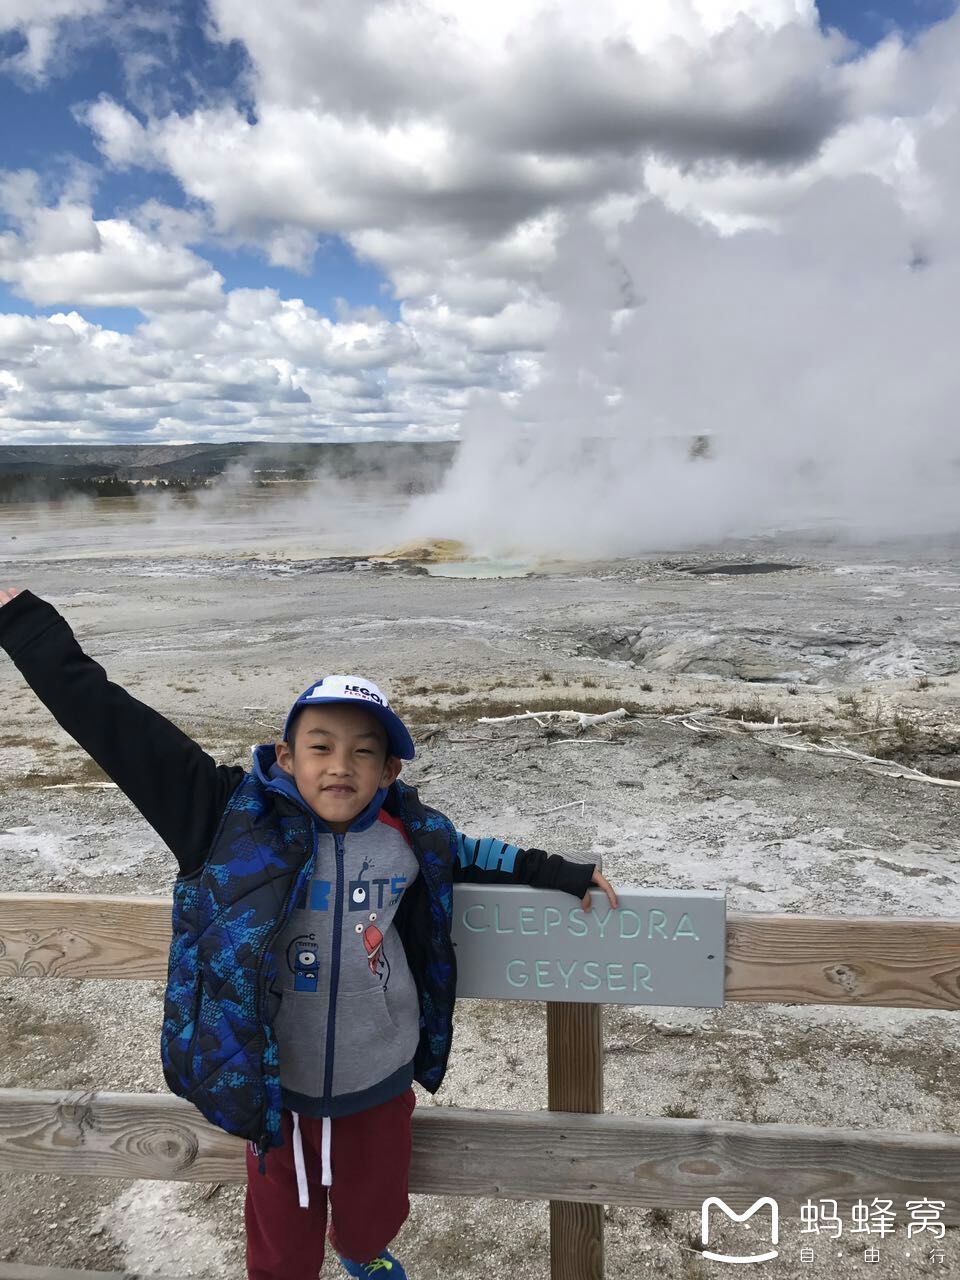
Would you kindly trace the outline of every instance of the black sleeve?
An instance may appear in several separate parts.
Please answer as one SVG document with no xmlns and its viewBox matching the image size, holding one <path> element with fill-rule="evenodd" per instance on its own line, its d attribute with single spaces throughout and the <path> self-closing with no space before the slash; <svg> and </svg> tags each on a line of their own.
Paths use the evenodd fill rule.
<svg viewBox="0 0 960 1280">
<path fill-rule="evenodd" d="M 568 860 L 557 854 L 550 854 L 538 849 L 523 849 L 493 838 L 472 838 L 457 831 L 458 856 L 453 868 L 453 881 L 495 884 L 524 884 L 539 888 L 562 890 L 582 899 L 592 882 L 595 863 L 581 863 Z"/>
<path fill-rule="evenodd" d="M 82 651 L 67 623 L 52 605 L 25 590 L 0 609 L 0 644 L 7 651 L 31 688 L 60 724 L 122 790 L 177 857 L 183 875 L 200 868 L 230 796 L 245 776 L 241 767 L 218 766 L 204 750 L 168 720 L 108 679 L 102 667 Z"/>
</svg>

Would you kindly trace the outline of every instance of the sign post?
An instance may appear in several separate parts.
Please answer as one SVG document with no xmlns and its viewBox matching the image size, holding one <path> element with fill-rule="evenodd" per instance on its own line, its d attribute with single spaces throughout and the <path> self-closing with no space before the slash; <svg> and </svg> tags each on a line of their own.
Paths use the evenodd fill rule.
<svg viewBox="0 0 960 1280">
<path fill-rule="evenodd" d="M 517 886 L 490 887 L 461 884 L 455 888 L 453 938 L 458 957 L 458 997 L 540 1000 L 547 1001 L 548 1108 L 555 1111 L 593 1113 L 603 1112 L 603 1054 L 602 1009 L 603 1003 L 716 1007 L 723 1005 L 725 962 L 725 897 L 718 891 L 652 891 L 617 888 L 618 908 L 612 909 L 603 891 L 591 890 L 592 909 L 587 913 L 566 894 Z M 603 1205 L 551 1200 L 550 1205 L 551 1280 L 602 1280 L 604 1268 Z"/>
<path fill-rule="evenodd" d="M 603 1113 L 603 1044 L 602 1005 L 552 1002 L 547 1005 L 548 1108 L 553 1111 Z M 550 1200 L 550 1232 L 551 1280 L 602 1280 L 604 1273 L 604 1205 Z"/>
</svg>

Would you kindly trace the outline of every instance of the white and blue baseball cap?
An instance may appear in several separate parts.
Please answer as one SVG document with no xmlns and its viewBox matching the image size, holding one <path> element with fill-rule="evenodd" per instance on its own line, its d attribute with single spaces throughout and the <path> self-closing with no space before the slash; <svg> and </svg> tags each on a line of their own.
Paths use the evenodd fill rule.
<svg viewBox="0 0 960 1280">
<path fill-rule="evenodd" d="M 361 676 L 343 675 L 328 675 L 314 683 L 298 697 L 288 713 L 283 730 L 283 740 L 287 741 L 292 723 L 296 715 L 305 707 L 330 704 L 348 704 L 361 706 L 376 718 L 386 729 L 390 754 L 405 760 L 412 760 L 415 755 L 415 747 L 409 732 L 397 714 L 390 708 L 387 698 L 375 683 Z"/>
</svg>

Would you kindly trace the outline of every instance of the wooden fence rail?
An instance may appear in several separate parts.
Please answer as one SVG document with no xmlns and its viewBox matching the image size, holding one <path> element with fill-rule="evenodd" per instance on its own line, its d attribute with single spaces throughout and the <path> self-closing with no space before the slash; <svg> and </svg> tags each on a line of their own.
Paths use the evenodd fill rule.
<svg viewBox="0 0 960 1280">
<path fill-rule="evenodd" d="M 550 1112 L 517 1112 L 426 1107 L 415 1112 L 411 1190 L 432 1195 L 463 1195 L 522 1200 L 546 1199 L 647 1208 L 699 1209 L 704 1197 L 718 1195 L 732 1206 L 746 1207 L 762 1194 L 791 1201 L 828 1195 L 843 1204 L 884 1191 L 889 1197 L 946 1199 L 950 1212 L 943 1221 L 960 1221 L 960 1136 L 745 1123 Z M 189 1103 L 170 1095 L 0 1089 L 0 1171 L 198 1182 L 240 1182 L 245 1179 L 243 1142 L 208 1124 Z"/>
<path fill-rule="evenodd" d="M 727 924 L 725 1000 L 960 1010 L 960 920 L 921 920 L 914 918 L 824 917 L 758 913 L 729 913 Z M 137 896 L 0 893 L 0 977 L 62 977 L 92 979 L 165 980 L 170 937 L 170 904 L 167 898 Z"/>
<path fill-rule="evenodd" d="M 601 1005 L 547 1004 L 549 1112 L 524 1113 L 424 1107 L 415 1113 L 411 1188 L 419 1193 L 550 1200 L 553 1280 L 597 1280 L 603 1273 L 603 1204 L 697 1210 L 708 1196 L 718 1196 L 732 1209 L 747 1209 L 762 1195 L 790 1204 L 830 1197 L 843 1206 L 876 1196 L 945 1201 L 944 1223 L 960 1224 L 960 1136 L 603 1115 Z M 960 1010 L 960 920 L 741 914 L 727 916 L 724 1000 Z M 243 1143 L 206 1123 L 193 1107 L 174 1096 L 0 1089 L 0 1171 L 214 1182 L 244 1180 Z M 0 894 L 0 978 L 165 980 L 170 932 L 170 903 L 165 897 Z M 21 1270 L 14 1280 L 68 1280 L 68 1275 Z"/>
</svg>

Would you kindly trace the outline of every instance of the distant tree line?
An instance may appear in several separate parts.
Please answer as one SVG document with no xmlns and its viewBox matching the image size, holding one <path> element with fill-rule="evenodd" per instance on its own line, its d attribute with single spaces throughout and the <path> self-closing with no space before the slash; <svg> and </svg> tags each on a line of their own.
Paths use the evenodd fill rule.
<svg viewBox="0 0 960 1280">
<path fill-rule="evenodd" d="M 128 497 L 143 493 L 184 493 L 207 487 L 207 482 L 203 477 L 177 478 L 152 482 L 123 480 L 115 474 L 95 477 L 43 476 L 32 474 L 10 472 L 0 474 L 0 503 L 7 503 L 63 500 L 76 495 L 98 498 Z"/>
<path fill-rule="evenodd" d="M 323 456 L 323 465 L 294 464 L 261 467 L 252 472 L 242 468 L 239 476 L 229 471 L 194 471 L 185 476 L 154 480 L 126 479 L 114 472 L 107 474 L 79 474 L 57 474 L 52 471 L 0 471 L 0 504 L 66 500 L 78 495 L 94 498 L 111 498 L 162 493 L 183 494 L 216 486 L 222 482 L 236 483 L 238 479 L 255 489 L 267 489 L 280 482 L 308 483 L 323 477 L 339 482 L 387 486 L 395 493 L 410 496 L 432 492 L 439 486 L 445 470 L 444 461 L 428 457 L 421 464 L 404 454 L 394 457 L 388 451 L 371 458 L 359 454 L 357 446 L 336 446 L 340 451 Z"/>
</svg>

